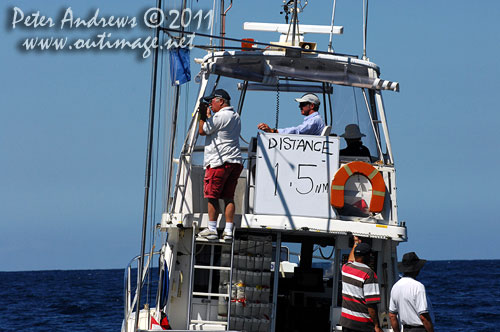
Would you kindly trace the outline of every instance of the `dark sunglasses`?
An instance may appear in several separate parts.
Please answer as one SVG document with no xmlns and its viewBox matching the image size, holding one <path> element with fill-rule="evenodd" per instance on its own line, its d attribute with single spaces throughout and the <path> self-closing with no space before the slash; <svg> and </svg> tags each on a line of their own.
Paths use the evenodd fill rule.
<svg viewBox="0 0 500 332">
<path fill-rule="evenodd" d="M 302 108 L 310 104 L 311 103 L 305 102 L 300 102 L 299 105 L 300 108 Z"/>
</svg>

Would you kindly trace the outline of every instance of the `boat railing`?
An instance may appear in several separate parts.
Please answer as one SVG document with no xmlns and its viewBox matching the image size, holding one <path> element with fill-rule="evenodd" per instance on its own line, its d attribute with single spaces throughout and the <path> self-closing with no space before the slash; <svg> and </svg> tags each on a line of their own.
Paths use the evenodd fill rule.
<svg viewBox="0 0 500 332">
<path fill-rule="evenodd" d="M 124 271 L 124 317 L 125 331 L 129 331 L 127 325 L 135 306 L 137 299 L 137 291 L 132 300 L 132 266 L 135 262 L 137 264 L 136 271 L 136 275 L 139 270 L 140 255 L 138 255 L 130 260 Z M 140 281 L 144 284 L 147 274 L 151 272 L 150 266 L 152 257 L 161 253 L 160 251 L 155 251 L 151 253 L 145 253 L 145 258 L 147 259 L 146 264 L 144 268 L 142 277 Z"/>
<path fill-rule="evenodd" d="M 170 332 L 199 332 L 199 330 L 188 330 L 185 329 L 181 330 L 167 330 Z M 152 330 L 138 329 L 137 332 L 155 332 L 159 330 L 155 329 L 157 330 Z M 209 330 L 212 332 L 239 332 L 241 331 L 237 331 L 219 330 Z"/>
</svg>

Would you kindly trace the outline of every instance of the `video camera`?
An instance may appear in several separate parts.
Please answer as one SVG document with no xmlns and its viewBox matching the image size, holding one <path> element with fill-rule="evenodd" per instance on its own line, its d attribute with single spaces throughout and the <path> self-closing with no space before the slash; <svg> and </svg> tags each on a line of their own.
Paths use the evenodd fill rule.
<svg viewBox="0 0 500 332">
<path fill-rule="evenodd" d="M 207 108 L 209 108 L 209 104 L 211 104 L 202 98 L 200 98 L 199 103 L 199 115 L 201 120 L 206 121 L 207 117 L 206 112 Z"/>
<path fill-rule="evenodd" d="M 200 101 L 200 105 L 207 106 L 207 108 L 210 104 L 210 101 L 206 101 L 203 97 L 201 99 L 200 97 L 199 103 Z"/>
</svg>

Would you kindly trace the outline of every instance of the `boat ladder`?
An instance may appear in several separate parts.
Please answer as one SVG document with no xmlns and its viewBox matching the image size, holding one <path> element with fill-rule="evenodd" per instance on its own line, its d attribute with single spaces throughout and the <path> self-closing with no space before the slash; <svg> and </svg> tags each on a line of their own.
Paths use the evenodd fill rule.
<svg viewBox="0 0 500 332">
<path fill-rule="evenodd" d="M 189 331 L 192 324 L 208 324 L 225 325 L 225 330 L 229 330 L 231 297 L 231 289 L 233 273 L 234 241 L 226 241 L 221 239 L 209 240 L 196 236 L 196 224 L 193 222 L 193 229 L 191 253 L 191 266 L 188 310 L 187 329 Z M 196 319 L 192 319 L 193 300 L 194 296 L 208 299 L 207 319 L 210 317 L 210 304 L 212 297 L 219 298 L 223 298 L 227 299 L 227 321 L 219 321 Z M 200 270 L 209 270 L 208 287 L 208 292 L 195 292 L 194 287 L 195 273 Z M 220 272 L 227 271 L 228 281 L 225 288 L 225 292 L 221 292 L 219 287 L 219 293 L 212 291 L 212 282 L 215 270 Z M 210 260 L 209 265 L 202 265 L 196 264 L 196 253 L 203 246 L 210 246 Z M 215 247 L 221 246 L 221 264 L 223 255 L 229 258 L 229 266 L 214 265 L 215 259 Z"/>
</svg>

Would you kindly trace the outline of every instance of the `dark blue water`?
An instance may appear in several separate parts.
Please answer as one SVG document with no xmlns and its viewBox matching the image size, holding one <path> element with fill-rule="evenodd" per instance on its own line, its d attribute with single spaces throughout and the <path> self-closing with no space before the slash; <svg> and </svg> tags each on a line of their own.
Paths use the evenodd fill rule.
<svg viewBox="0 0 500 332">
<path fill-rule="evenodd" d="M 0 272 L 0 331 L 112 331 L 116 332 L 120 331 L 123 312 L 123 270 L 79 270 L 73 271 Z M 500 331 L 500 260 L 484 260 L 480 261 L 429 261 L 418 277 L 426 286 L 434 307 L 437 331 Z"/>
<path fill-rule="evenodd" d="M 500 260 L 477 260 L 473 261 L 431 261 L 426 263 L 418 278 L 424 284 L 433 304 L 435 315 L 437 331 L 500 331 Z"/>
</svg>

